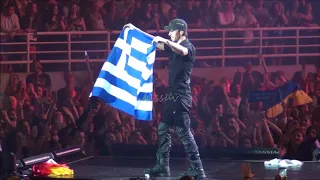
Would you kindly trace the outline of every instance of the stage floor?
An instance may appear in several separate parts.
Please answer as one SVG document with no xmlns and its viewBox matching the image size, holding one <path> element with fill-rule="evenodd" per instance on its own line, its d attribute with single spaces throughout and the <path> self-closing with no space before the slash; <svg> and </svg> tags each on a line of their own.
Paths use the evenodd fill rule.
<svg viewBox="0 0 320 180">
<path fill-rule="evenodd" d="M 148 158 L 130 158 L 108 157 L 89 157 L 87 158 L 72 162 L 68 164 L 74 171 L 74 178 L 85 178 L 101 180 L 103 179 L 116 180 L 126 179 L 144 176 L 143 170 L 154 165 L 156 159 Z M 208 179 L 217 180 L 241 180 L 243 177 L 240 168 L 242 163 L 245 162 L 250 163 L 252 171 L 255 175 L 253 179 L 263 180 L 264 179 L 274 179 L 278 172 L 278 168 L 265 168 L 263 161 L 232 161 L 210 160 L 203 159 L 203 165 Z M 320 168 L 320 162 L 306 162 L 298 169 L 288 168 L 288 179 L 293 180 L 312 180 L 319 179 L 318 172 Z M 188 161 L 185 159 L 171 159 L 170 164 L 172 178 L 155 178 L 158 179 L 177 179 L 178 175 L 184 172 L 188 166 Z"/>
</svg>

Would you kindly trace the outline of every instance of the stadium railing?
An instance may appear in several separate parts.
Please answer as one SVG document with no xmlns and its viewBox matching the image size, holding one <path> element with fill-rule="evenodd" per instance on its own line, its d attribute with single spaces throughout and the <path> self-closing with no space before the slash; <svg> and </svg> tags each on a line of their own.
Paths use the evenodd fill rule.
<svg viewBox="0 0 320 180">
<path fill-rule="evenodd" d="M 189 38 L 195 46 L 197 50 L 196 57 L 196 61 L 220 61 L 216 67 L 226 67 L 228 62 L 240 59 L 257 59 L 257 54 L 262 54 L 267 58 L 289 58 L 289 65 L 295 65 L 301 63 L 301 57 L 319 58 L 320 54 L 319 50 L 320 44 L 320 32 L 319 34 L 320 27 L 269 27 L 267 28 L 249 28 L 243 29 L 239 28 L 217 29 L 189 29 L 188 34 Z M 104 62 L 106 57 L 111 50 L 120 32 L 121 31 L 72 31 L 70 32 L 38 32 L 34 34 L 30 33 L 23 33 L 17 34 L 13 40 L 4 40 L 9 38 L 7 34 L 1 33 L 0 37 L 2 41 L 0 46 L 1 50 L 0 52 L 1 58 L 11 56 L 10 60 L 4 61 L 0 61 L 0 64 L 27 64 L 26 70 L 29 72 L 33 57 L 36 56 L 43 63 L 67 65 L 70 71 L 72 64 L 84 62 L 84 50 L 88 51 L 89 55 L 94 54 L 90 58 L 90 62 Z M 164 31 L 148 30 L 147 32 L 153 35 L 168 37 L 168 32 Z M 166 55 L 161 52 L 157 52 L 157 60 L 167 61 Z M 250 44 L 244 45 L 244 40 L 249 40 L 253 40 Z M 283 49 L 275 53 L 274 48 Z M 270 36 L 270 32 L 278 35 L 276 36 Z"/>
</svg>

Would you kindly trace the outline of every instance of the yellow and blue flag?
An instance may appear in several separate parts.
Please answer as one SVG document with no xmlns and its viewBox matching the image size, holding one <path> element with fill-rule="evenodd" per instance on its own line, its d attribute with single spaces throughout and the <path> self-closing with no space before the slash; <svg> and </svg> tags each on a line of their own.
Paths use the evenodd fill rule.
<svg viewBox="0 0 320 180">
<path fill-rule="evenodd" d="M 271 118 L 275 117 L 279 115 L 284 111 L 283 106 L 288 108 L 302 105 L 307 104 L 312 102 L 312 98 L 307 95 L 300 87 L 299 84 L 295 83 L 291 81 L 288 81 L 282 86 L 274 90 L 279 92 L 280 94 L 280 101 L 276 102 L 268 108 L 267 109 L 266 114 L 267 112 L 267 117 L 271 117 Z"/>
<path fill-rule="evenodd" d="M 272 118 L 273 118 L 279 115 L 284 112 L 283 106 L 289 108 L 298 106 L 310 103 L 312 102 L 312 98 L 307 95 L 300 87 L 297 83 L 290 81 L 288 81 L 282 86 L 270 91 L 261 91 L 251 92 L 249 95 L 249 102 L 261 101 L 263 103 L 263 107 L 266 111 L 266 113 L 267 117 Z"/>
</svg>

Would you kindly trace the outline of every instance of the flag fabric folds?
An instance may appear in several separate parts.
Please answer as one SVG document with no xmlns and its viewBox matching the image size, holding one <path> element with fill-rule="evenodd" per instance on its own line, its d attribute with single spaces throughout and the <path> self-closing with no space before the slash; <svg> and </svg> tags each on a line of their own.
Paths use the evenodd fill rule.
<svg viewBox="0 0 320 180">
<path fill-rule="evenodd" d="M 101 98 L 106 103 L 113 107 L 129 114 L 140 120 L 152 120 L 152 112 L 153 104 L 152 100 L 153 86 L 153 65 L 155 60 L 156 48 L 156 44 L 152 42 L 154 38 L 137 29 L 124 28 L 120 34 L 113 47 L 111 52 L 105 62 L 95 83 L 92 91 L 90 95 Z"/>
<path fill-rule="evenodd" d="M 266 108 L 267 117 L 273 118 L 279 115 L 284 111 L 282 103 L 283 104 L 287 107 L 293 107 L 310 103 L 312 102 L 312 100 L 304 91 L 300 89 L 299 84 L 295 83 L 291 81 L 288 81 L 282 86 L 272 91 L 279 91 L 276 93 L 280 94 L 280 98 L 276 98 L 276 100 L 277 101 L 268 103 L 269 102 L 264 103 L 263 102 L 265 110 Z"/>
</svg>

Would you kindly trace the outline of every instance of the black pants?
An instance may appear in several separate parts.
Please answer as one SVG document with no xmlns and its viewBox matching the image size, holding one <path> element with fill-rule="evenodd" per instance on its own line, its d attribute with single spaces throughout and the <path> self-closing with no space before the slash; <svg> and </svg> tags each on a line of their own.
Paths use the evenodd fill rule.
<svg viewBox="0 0 320 180">
<path fill-rule="evenodd" d="M 190 161 L 191 168 L 196 169 L 202 169 L 202 165 L 199 154 L 198 147 L 192 134 L 190 128 L 190 117 L 188 112 L 179 112 L 171 111 L 171 113 L 165 110 L 163 118 L 158 127 L 158 138 L 159 146 L 156 154 L 159 165 L 169 166 L 169 157 L 171 145 L 171 140 L 170 127 L 174 127 L 175 132 L 180 139 L 182 143 Z"/>
</svg>

